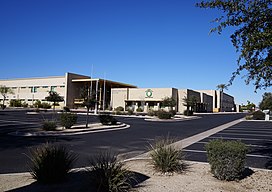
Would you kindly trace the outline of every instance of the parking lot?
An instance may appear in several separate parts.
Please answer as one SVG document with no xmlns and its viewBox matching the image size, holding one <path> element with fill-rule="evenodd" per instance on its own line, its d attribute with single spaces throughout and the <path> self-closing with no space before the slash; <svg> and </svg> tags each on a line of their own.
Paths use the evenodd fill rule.
<svg viewBox="0 0 272 192">
<path fill-rule="evenodd" d="M 247 154 L 247 166 L 253 167 L 260 168 L 272 169 L 272 122 L 258 121 L 244 121 L 240 123 L 228 128 L 202 140 L 193 144 L 183 150 L 185 154 L 187 160 L 206 162 L 207 160 L 205 148 L 205 144 L 211 140 L 215 139 L 234 140 L 240 140 L 248 146 L 249 150 Z"/>
</svg>

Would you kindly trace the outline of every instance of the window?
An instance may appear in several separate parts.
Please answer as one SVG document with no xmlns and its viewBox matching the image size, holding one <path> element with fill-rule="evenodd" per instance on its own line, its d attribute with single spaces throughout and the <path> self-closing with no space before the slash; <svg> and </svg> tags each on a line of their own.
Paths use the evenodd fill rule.
<svg viewBox="0 0 272 192">
<path fill-rule="evenodd" d="M 57 86 L 51 86 L 50 92 L 51 91 L 55 92 L 54 91 L 56 90 Z"/>
<path fill-rule="evenodd" d="M 39 87 L 31 87 L 31 93 L 36 93 L 37 92 L 37 88 Z"/>
<path fill-rule="evenodd" d="M 21 87 L 21 89 L 26 89 L 26 87 Z"/>
<path fill-rule="evenodd" d="M 42 88 L 48 88 L 48 86 L 42 86 Z"/>
<path fill-rule="evenodd" d="M 64 88 L 66 86 L 60 86 L 60 88 Z"/>
</svg>

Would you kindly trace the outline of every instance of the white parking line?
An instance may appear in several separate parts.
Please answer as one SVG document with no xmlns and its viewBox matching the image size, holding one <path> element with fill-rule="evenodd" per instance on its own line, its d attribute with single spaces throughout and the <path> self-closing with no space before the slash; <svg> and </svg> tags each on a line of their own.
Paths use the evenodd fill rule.
<svg viewBox="0 0 272 192">
<path fill-rule="evenodd" d="M 272 127 L 271 129 L 269 128 L 236 128 L 232 127 L 227 130 L 235 130 L 240 131 L 241 129 L 241 131 L 245 130 L 258 131 L 272 131 Z"/>
<path fill-rule="evenodd" d="M 232 132 L 236 133 L 234 132 L 243 133 L 252 133 L 250 132 L 255 133 L 265 133 L 272 134 L 272 130 L 270 131 L 259 131 L 255 130 L 257 131 L 253 130 L 248 131 L 244 130 L 246 131 L 242 130 L 244 131 L 238 130 L 225 130 L 221 132 Z"/>
<path fill-rule="evenodd" d="M 267 137 L 271 137 L 272 135 L 271 133 L 271 135 L 265 134 L 267 135 L 257 134 L 245 134 L 241 133 L 243 134 L 235 133 L 231 134 L 233 133 L 215 133 L 218 135 L 238 135 L 242 136 L 240 135 L 250 136 L 254 136 Z"/>
<path fill-rule="evenodd" d="M 245 156 L 250 157 L 265 158 L 272 158 L 271 156 L 258 155 L 248 154 Z M 191 150 L 183 149 L 183 152 L 187 152 L 200 153 L 208 153 L 206 151 L 198 150 Z"/>
<path fill-rule="evenodd" d="M 261 141 L 265 141 L 272 142 L 272 140 L 266 139 L 258 139 L 246 138 L 242 138 L 228 137 L 218 137 L 212 136 L 214 137 L 210 137 L 208 138 L 217 139 L 223 139 L 238 140 L 248 140 Z"/>
<path fill-rule="evenodd" d="M 267 148 L 267 146 L 260 145 L 246 144 L 246 146 L 251 147 L 263 148 Z M 202 142 L 196 142 L 200 144 L 206 144 L 209 142 L 204 142 L 200 141 Z M 195 143 L 195 144 L 196 144 L 196 143 Z"/>
</svg>

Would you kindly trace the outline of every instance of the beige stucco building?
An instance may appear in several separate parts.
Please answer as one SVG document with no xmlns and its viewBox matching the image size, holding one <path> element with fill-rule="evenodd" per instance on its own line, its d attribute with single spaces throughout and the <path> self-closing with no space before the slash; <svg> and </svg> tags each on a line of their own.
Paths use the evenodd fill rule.
<svg viewBox="0 0 272 192">
<path fill-rule="evenodd" d="M 103 107 L 105 108 L 109 107 L 111 98 L 110 93 L 110 88 L 129 87 L 137 87 L 135 86 L 126 84 L 97 78 L 98 79 L 93 79 L 87 76 L 76 74 L 71 73 L 67 73 L 63 76 L 53 77 L 31 78 L 12 79 L 4 80 L 0 80 L 0 85 L 8 87 L 12 89 L 13 94 L 7 94 L 6 102 L 7 106 L 12 99 L 16 100 L 17 99 L 27 103 L 29 106 L 33 105 L 35 101 L 39 100 L 46 103 L 45 98 L 48 94 L 49 91 L 56 91 L 59 95 L 63 97 L 64 101 L 59 103 L 60 107 L 67 106 L 71 108 L 79 107 L 83 102 L 81 98 L 81 92 L 83 88 L 88 87 L 88 91 L 94 96 L 97 101 L 96 110 Z M 0 101 L 3 101 L 3 96 L 0 94 Z"/>
<path fill-rule="evenodd" d="M 60 107 L 67 106 L 71 108 L 76 108 L 81 106 L 83 102 L 81 95 L 82 89 L 87 89 L 89 95 L 91 95 L 97 102 L 94 108 L 96 110 L 114 109 L 121 106 L 126 110 L 131 109 L 136 111 L 139 108 L 146 112 L 151 109 L 158 110 L 162 107 L 162 102 L 164 98 L 172 98 L 176 101 L 176 105 L 172 108 L 182 114 L 187 108 L 185 100 L 187 98 L 194 99 L 195 104 L 192 109 L 196 112 L 207 112 L 230 111 L 234 111 L 234 97 L 216 90 L 197 90 L 187 89 L 165 88 L 137 88 L 136 86 L 104 79 L 94 78 L 87 76 L 71 73 L 67 73 L 63 76 L 54 77 L 34 78 L 12 79 L 4 80 L 0 80 L 0 84 L 9 87 L 13 90 L 14 94 L 8 94 L 6 103 L 8 106 L 10 100 L 14 99 L 18 99 L 31 105 L 38 100 L 45 102 L 45 98 L 48 94 L 49 91 L 55 91 L 61 95 L 64 99 L 64 101 L 59 103 Z M 3 98 L 0 94 L 0 103 Z"/>
<path fill-rule="evenodd" d="M 234 111 L 234 97 L 222 92 L 214 90 L 200 90 L 202 91 L 187 89 L 165 88 L 112 88 L 111 91 L 111 105 L 113 109 L 114 109 L 120 106 L 124 108 L 125 110 L 130 109 L 134 111 L 141 107 L 144 112 L 146 112 L 149 110 L 157 110 L 162 108 L 161 104 L 164 99 L 168 97 L 172 98 L 176 101 L 176 105 L 174 109 L 182 114 L 187 108 L 185 100 L 187 98 L 194 99 L 195 105 L 192 110 L 196 112 L 209 112 L 230 111 Z M 221 110 L 221 105 L 223 107 Z"/>
</svg>

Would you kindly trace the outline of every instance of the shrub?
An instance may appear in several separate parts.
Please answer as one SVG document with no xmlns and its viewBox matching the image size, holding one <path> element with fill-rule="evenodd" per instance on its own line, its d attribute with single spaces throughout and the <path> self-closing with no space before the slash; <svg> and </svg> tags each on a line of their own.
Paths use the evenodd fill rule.
<svg viewBox="0 0 272 192">
<path fill-rule="evenodd" d="M 22 107 L 22 103 L 21 100 L 15 99 L 17 100 L 12 99 L 10 102 L 10 106 L 13 107 Z"/>
<path fill-rule="evenodd" d="M 163 173 L 170 172 L 180 172 L 184 170 L 185 166 L 185 165 L 183 161 L 182 151 L 170 145 L 174 142 L 169 137 L 158 140 L 154 145 L 151 145 L 151 151 L 150 155 L 152 159 L 152 163 L 155 169 L 155 170 L 159 171 Z"/>
<path fill-rule="evenodd" d="M 52 131 L 56 130 L 57 125 L 56 121 L 51 121 L 45 120 L 43 123 L 43 128 L 42 126 L 43 130 L 48 131 Z"/>
<path fill-rule="evenodd" d="M 41 102 L 40 108 L 49 109 L 51 108 L 51 105 L 49 103 L 43 102 L 42 104 Z"/>
<path fill-rule="evenodd" d="M 253 119 L 254 120 L 264 120 L 265 118 L 265 113 L 261 112 L 263 111 L 257 110 L 259 111 L 256 111 L 252 113 Z"/>
<path fill-rule="evenodd" d="M 67 129 L 71 128 L 77 121 L 77 116 L 76 114 L 64 112 L 65 113 L 61 113 L 60 120 L 61 125 Z"/>
<path fill-rule="evenodd" d="M 131 189 L 131 184 L 130 184 L 133 179 L 133 174 L 125 168 L 124 167 L 123 163 L 117 161 L 117 157 L 108 152 L 106 153 L 102 153 L 94 157 L 90 160 L 90 168 L 88 169 L 87 170 L 90 176 L 92 182 L 94 182 L 98 192 L 124 192 L 129 191 L 130 187 Z"/>
<path fill-rule="evenodd" d="M 22 103 L 22 107 L 27 108 L 28 107 L 28 103 L 24 102 Z"/>
<path fill-rule="evenodd" d="M 173 118 L 176 114 L 176 111 L 174 110 L 170 110 L 169 112 Z"/>
<path fill-rule="evenodd" d="M 124 111 L 124 108 L 122 106 L 118 106 L 120 107 L 115 108 L 115 111 Z"/>
<path fill-rule="evenodd" d="M 151 109 L 150 109 L 147 114 L 149 116 L 155 116 L 155 111 Z"/>
<path fill-rule="evenodd" d="M 134 114 L 133 110 L 129 109 L 128 110 L 128 115 L 133 115 Z"/>
<path fill-rule="evenodd" d="M 213 140 L 211 141 L 205 145 L 207 152 L 208 161 L 211 167 L 211 171 L 216 178 L 222 180 L 228 180 L 226 181 L 234 180 L 240 178 L 245 167 L 245 162 L 246 158 L 247 148 L 245 144 L 239 141 L 231 141 L 217 140 Z"/>
<path fill-rule="evenodd" d="M 108 114 L 103 114 L 99 115 L 99 118 L 100 122 L 104 125 L 116 125 L 117 124 L 117 120 L 112 116 Z"/>
<path fill-rule="evenodd" d="M 4 110 L 6 107 L 6 105 L 0 104 L 0 107 Z"/>
<path fill-rule="evenodd" d="M 37 108 L 42 108 L 42 104 L 40 100 L 38 100 L 34 102 L 34 107 Z"/>
<path fill-rule="evenodd" d="M 183 114 L 186 116 L 192 116 L 193 115 L 193 111 L 191 110 L 187 111 L 186 109 Z"/>
<path fill-rule="evenodd" d="M 70 108 L 66 106 L 64 106 L 63 109 L 64 112 L 70 112 Z"/>
<path fill-rule="evenodd" d="M 143 112 L 143 109 L 140 107 L 139 107 L 135 110 L 138 112 Z"/>
<path fill-rule="evenodd" d="M 251 115 L 246 115 L 245 119 L 248 120 L 252 120 L 253 118 L 253 116 Z"/>
<path fill-rule="evenodd" d="M 159 111 L 158 111 L 157 115 L 159 119 L 171 119 L 172 115 L 171 113 L 166 111 L 161 110 Z"/>
<path fill-rule="evenodd" d="M 30 168 L 32 177 L 39 182 L 44 183 L 56 183 L 60 181 L 64 180 L 67 174 L 70 170 L 72 168 L 73 164 L 77 158 L 78 157 L 74 154 L 70 153 L 64 146 L 58 146 L 51 144 L 47 143 L 31 151 L 31 158 L 30 156 L 31 163 Z"/>
</svg>

